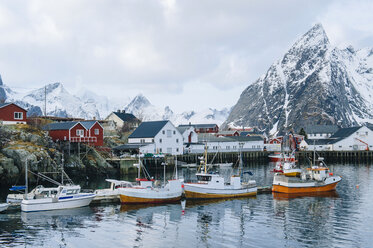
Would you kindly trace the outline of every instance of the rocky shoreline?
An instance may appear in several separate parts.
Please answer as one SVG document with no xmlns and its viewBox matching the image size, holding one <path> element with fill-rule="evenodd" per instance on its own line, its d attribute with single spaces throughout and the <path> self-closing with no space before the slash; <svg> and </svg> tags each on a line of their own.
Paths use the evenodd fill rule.
<svg viewBox="0 0 373 248">
<path fill-rule="evenodd" d="M 76 178 L 90 176 L 88 177 L 105 175 L 115 173 L 115 169 L 110 165 L 100 153 L 93 148 L 85 149 L 85 156 L 80 156 L 73 152 L 67 151 L 58 144 L 54 143 L 46 133 L 37 128 L 26 125 L 0 125 L 0 185 L 8 185 L 24 182 L 24 171 L 26 160 L 27 159 L 29 170 L 36 172 L 55 172 L 60 169 L 62 161 L 64 161 L 64 167 L 69 176 Z M 29 176 L 30 183 L 36 182 L 38 177 L 31 175 Z M 81 144 L 83 148 L 86 146 Z"/>
</svg>

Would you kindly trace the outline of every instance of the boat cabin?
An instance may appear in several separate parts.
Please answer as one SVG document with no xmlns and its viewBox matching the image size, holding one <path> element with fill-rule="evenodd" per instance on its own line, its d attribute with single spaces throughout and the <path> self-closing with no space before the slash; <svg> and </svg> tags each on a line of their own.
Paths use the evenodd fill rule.
<svg viewBox="0 0 373 248">
<path fill-rule="evenodd" d="M 38 187 L 40 188 L 36 188 L 35 192 L 34 199 L 38 199 L 54 197 L 57 193 L 58 192 L 58 188 L 50 188 Z"/>
<path fill-rule="evenodd" d="M 225 188 L 224 187 L 224 178 L 216 174 L 210 174 L 198 173 L 196 174 L 198 181 L 198 183 L 203 184 L 207 184 L 212 187 L 219 189 Z"/>
<path fill-rule="evenodd" d="M 141 187 L 146 188 L 152 188 L 153 186 L 154 179 L 148 180 L 149 179 L 144 179 L 136 178 L 136 181 L 139 182 Z"/>
</svg>

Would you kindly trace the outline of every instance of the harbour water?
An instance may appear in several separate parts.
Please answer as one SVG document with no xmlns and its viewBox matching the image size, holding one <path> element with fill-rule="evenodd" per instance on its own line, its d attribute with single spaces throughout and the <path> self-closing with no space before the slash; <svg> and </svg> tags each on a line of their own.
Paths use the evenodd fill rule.
<svg viewBox="0 0 373 248">
<path fill-rule="evenodd" d="M 278 194 L 260 194 L 253 198 L 248 198 L 218 201 L 185 201 L 175 204 L 149 206 L 133 205 L 126 206 L 117 204 L 96 205 L 77 209 L 29 213 L 21 213 L 19 209 L 12 209 L 0 215 L 0 247 L 163 247 L 372 247 L 373 241 L 373 173 L 371 165 L 334 164 L 329 166 L 335 174 L 343 177 L 335 192 L 316 195 L 306 195 L 294 197 Z M 253 173 L 259 185 L 269 185 L 272 180 L 271 166 L 267 165 L 253 165 L 245 168 Z M 104 178 L 83 186 L 103 185 Z M 186 177 L 193 176 L 193 171 L 184 170 L 179 172 Z M 222 172 L 228 174 L 229 170 Z"/>
</svg>

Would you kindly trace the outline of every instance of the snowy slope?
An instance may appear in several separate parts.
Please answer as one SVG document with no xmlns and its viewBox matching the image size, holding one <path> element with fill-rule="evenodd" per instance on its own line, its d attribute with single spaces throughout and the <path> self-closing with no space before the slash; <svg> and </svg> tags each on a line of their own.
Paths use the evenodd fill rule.
<svg viewBox="0 0 373 248">
<path fill-rule="evenodd" d="M 344 127 L 367 123 L 373 123 L 373 64 L 372 49 L 363 49 L 355 51 L 352 47 L 341 49 L 331 46 L 327 36 L 321 24 L 317 24 L 313 27 L 294 44 L 284 56 L 273 64 L 259 79 L 244 90 L 223 126 L 233 125 L 238 126 L 255 126 L 264 131 L 274 134 L 292 129 L 298 130 L 302 127 L 314 124 L 334 124 L 341 123 Z"/>
</svg>

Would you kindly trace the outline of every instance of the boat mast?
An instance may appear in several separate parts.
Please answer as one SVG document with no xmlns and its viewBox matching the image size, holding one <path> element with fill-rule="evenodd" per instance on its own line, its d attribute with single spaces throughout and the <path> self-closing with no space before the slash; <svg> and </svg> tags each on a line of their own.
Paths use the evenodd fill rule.
<svg viewBox="0 0 373 248">
<path fill-rule="evenodd" d="M 164 172 L 163 185 L 167 184 L 166 183 L 165 180 L 166 182 L 165 177 L 166 179 L 166 163 L 164 162 L 163 164 L 164 168 Z"/>
<path fill-rule="evenodd" d="M 62 152 L 62 158 L 61 173 L 61 183 L 63 186 L 64 182 L 64 155 Z"/>
<path fill-rule="evenodd" d="M 207 143 L 206 141 L 205 148 L 205 154 L 204 165 L 204 169 L 206 175 L 207 172 Z"/>
<path fill-rule="evenodd" d="M 175 154 L 175 171 L 176 169 L 175 175 L 175 179 L 178 179 L 178 172 L 177 161 L 177 157 Z"/>
<path fill-rule="evenodd" d="M 140 174 L 141 166 L 140 153 L 140 149 L 139 147 L 138 160 L 138 177 L 140 180 Z"/>
<path fill-rule="evenodd" d="M 25 187 L 26 185 L 25 192 L 25 196 L 27 196 L 28 192 L 28 168 L 27 159 L 26 157 L 25 164 Z"/>
<path fill-rule="evenodd" d="M 313 162 L 313 165 L 311 166 L 315 166 L 315 156 L 316 156 L 315 143 L 315 139 L 313 143 L 314 143 L 313 145 L 314 147 Z"/>
</svg>

